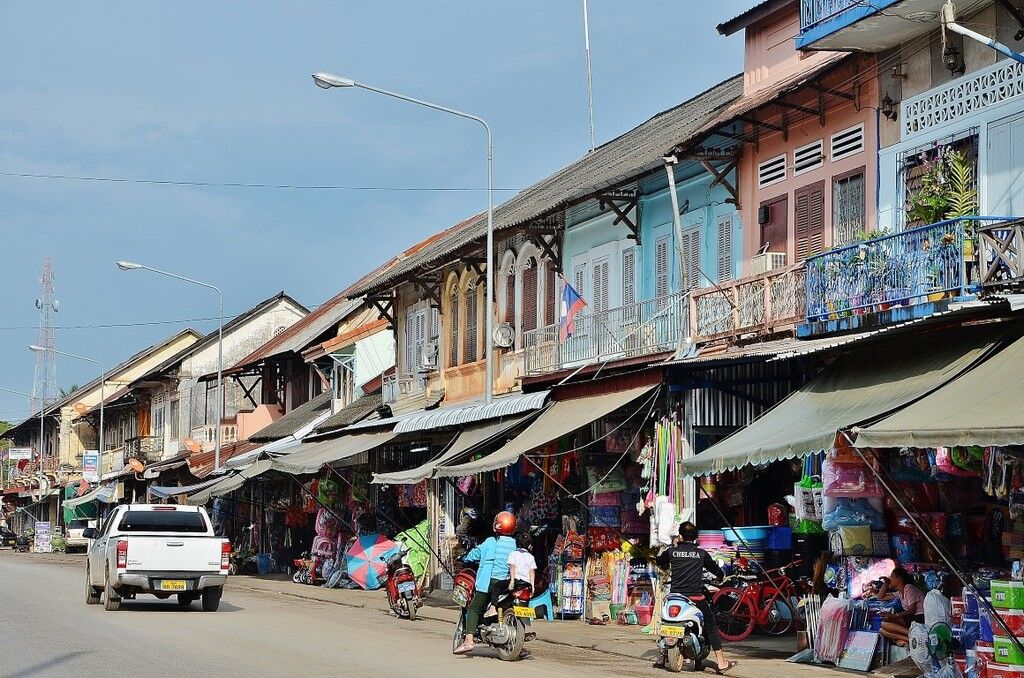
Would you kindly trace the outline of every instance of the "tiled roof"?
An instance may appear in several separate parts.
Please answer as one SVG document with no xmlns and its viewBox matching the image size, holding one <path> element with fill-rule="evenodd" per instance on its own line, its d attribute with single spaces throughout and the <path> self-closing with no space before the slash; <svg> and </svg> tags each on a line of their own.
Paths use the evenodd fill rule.
<svg viewBox="0 0 1024 678">
<path fill-rule="evenodd" d="M 600 191 L 621 186 L 660 167 L 665 152 L 673 146 L 687 141 L 722 109 L 741 96 L 743 89 L 743 75 L 737 75 L 716 85 L 705 92 L 675 107 L 661 113 L 521 192 L 495 209 L 495 231 L 520 225 L 556 209 L 587 199 Z M 387 288 L 418 268 L 443 261 L 457 251 L 483 239 L 486 234 L 486 215 L 479 215 L 452 228 L 430 245 L 405 258 L 367 284 L 353 286 L 350 296 L 360 296 L 373 291 Z"/>
<path fill-rule="evenodd" d="M 374 394 L 360 397 L 327 419 L 316 429 L 316 433 L 325 433 L 343 428 L 359 421 L 373 413 L 382 403 L 382 398 L 380 394 Z"/>
<path fill-rule="evenodd" d="M 249 437 L 249 441 L 260 442 L 268 442 L 280 439 L 292 434 L 299 429 L 313 421 L 331 407 L 332 392 L 326 391 L 294 409 Z"/>
<path fill-rule="evenodd" d="M 193 453 L 188 459 L 188 466 L 192 474 L 198 478 L 204 478 L 214 470 L 215 450 Z M 222 445 L 220 459 L 221 465 L 234 456 L 243 454 L 259 447 L 263 444 L 246 441 L 241 441 L 234 444 Z"/>
</svg>

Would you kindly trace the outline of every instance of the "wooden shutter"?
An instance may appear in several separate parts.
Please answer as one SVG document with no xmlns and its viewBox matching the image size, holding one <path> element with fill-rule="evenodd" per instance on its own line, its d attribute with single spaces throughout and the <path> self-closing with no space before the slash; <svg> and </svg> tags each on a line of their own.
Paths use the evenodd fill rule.
<svg viewBox="0 0 1024 678">
<path fill-rule="evenodd" d="M 655 245 L 655 297 L 660 298 L 668 295 L 669 283 L 669 239 L 666 237 L 658 240 Z"/>
<path fill-rule="evenodd" d="M 622 252 L 622 282 L 623 286 L 622 295 L 622 306 L 625 307 L 633 306 L 636 302 L 636 294 L 635 275 L 636 271 L 635 260 L 635 248 L 631 247 Z"/>
<path fill-rule="evenodd" d="M 691 230 L 684 232 L 684 252 L 687 270 L 687 277 L 689 289 L 701 288 L 703 281 L 700 264 L 701 257 L 700 230 L 696 229 Z"/>
<path fill-rule="evenodd" d="M 795 191 L 796 260 L 802 261 L 812 254 L 819 253 L 823 250 L 824 216 L 824 182 L 819 182 Z"/>
<path fill-rule="evenodd" d="M 464 362 L 469 363 L 477 361 L 478 327 L 478 298 L 476 289 L 473 287 L 469 287 L 466 292 L 466 341 Z"/>
<path fill-rule="evenodd" d="M 579 295 L 585 299 L 586 297 L 585 285 L 586 271 L 586 267 L 584 264 L 580 264 L 574 267 L 574 279 L 573 284 L 574 288 Z"/>
<path fill-rule="evenodd" d="M 719 283 L 731 280 L 733 276 L 733 268 L 732 235 L 733 225 L 731 215 L 718 217 L 717 225 L 717 273 L 716 278 Z"/>
<path fill-rule="evenodd" d="M 415 314 L 412 310 L 406 312 L 404 334 L 404 352 L 405 362 L 403 366 L 405 373 L 410 374 L 414 372 L 416 364 L 415 347 Z"/>
<path fill-rule="evenodd" d="M 558 289 L 558 278 L 554 263 L 548 259 L 545 264 L 547 274 L 546 279 L 547 283 L 545 292 L 544 319 L 546 325 L 550 325 L 556 323 L 556 305 Z"/>
<path fill-rule="evenodd" d="M 455 367 L 459 364 L 459 296 L 457 289 L 454 289 L 451 294 L 451 299 L 450 304 L 451 310 L 449 346 L 449 366 Z"/>
<path fill-rule="evenodd" d="M 514 325 L 515 319 L 515 272 L 510 270 L 506 276 L 505 295 L 505 309 L 504 322 Z"/>
<path fill-rule="evenodd" d="M 592 307 L 595 312 L 604 311 L 608 309 L 609 295 L 609 263 L 607 259 L 603 259 L 593 263 L 593 296 Z"/>
<path fill-rule="evenodd" d="M 534 263 L 523 270 L 523 276 L 522 321 L 522 329 L 524 332 L 536 329 L 537 325 L 538 288 L 538 265 Z"/>
</svg>

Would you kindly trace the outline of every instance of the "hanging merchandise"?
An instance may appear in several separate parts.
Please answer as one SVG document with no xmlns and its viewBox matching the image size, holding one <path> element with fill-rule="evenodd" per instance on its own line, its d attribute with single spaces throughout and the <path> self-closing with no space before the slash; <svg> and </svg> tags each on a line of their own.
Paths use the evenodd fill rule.
<svg viewBox="0 0 1024 678">
<path fill-rule="evenodd" d="M 884 497 L 884 491 L 874 475 L 864 464 L 841 464 L 826 460 L 822 466 L 822 480 L 824 487 L 824 495 L 830 497 Z"/>
<path fill-rule="evenodd" d="M 334 506 L 339 502 L 340 496 L 340 488 L 337 481 L 327 475 L 319 480 L 317 491 L 317 497 L 321 505 L 328 506 Z"/>
<path fill-rule="evenodd" d="M 666 496 L 658 496 L 655 501 L 654 509 L 651 514 L 650 523 L 650 547 L 670 546 L 678 534 L 678 527 L 680 522 L 676 508 L 672 501 Z"/>
<path fill-rule="evenodd" d="M 819 660 L 834 663 L 838 662 L 844 650 L 850 625 L 851 612 L 850 601 L 830 596 L 822 604 L 820 611 L 818 627 L 815 636 L 814 654 Z"/>
</svg>

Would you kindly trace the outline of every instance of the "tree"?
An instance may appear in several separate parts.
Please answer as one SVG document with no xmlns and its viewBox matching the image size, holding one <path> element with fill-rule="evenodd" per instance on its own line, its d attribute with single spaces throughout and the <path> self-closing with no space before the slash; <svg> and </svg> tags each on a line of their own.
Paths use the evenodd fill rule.
<svg viewBox="0 0 1024 678">
<path fill-rule="evenodd" d="M 66 388 L 62 387 L 59 390 L 59 391 L 62 398 L 66 397 L 80 388 L 77 384 L 73 384 Z"/>
</svg>

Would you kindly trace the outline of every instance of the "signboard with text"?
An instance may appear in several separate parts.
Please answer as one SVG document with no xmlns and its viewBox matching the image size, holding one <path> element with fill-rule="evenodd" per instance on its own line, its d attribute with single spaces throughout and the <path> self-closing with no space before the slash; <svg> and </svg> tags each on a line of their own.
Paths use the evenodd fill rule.
<svg viewBox="0 0 1024 678">
<path fill-rule="evenodd" d="M 12 461 L 31 460 L 33 456 L 31 448 L 15 448 L 11 447 L 8 452 L 8 458 Z"/>
<path fill-rule="evenodd" d="M 83 455 L 83 476 L 85 480 L 91 483 L 95 483 L 99 481 L 98 468 L 99 454 L 97 450 L 86 450 Z"/>
<path fill-rule="evenodd" d="M 52 552 L 51 533 L 51 523 L 48 521 L 37 521 L 35 524 L 35 551 L 38 553 L 48 553 Z"/>
</svg>

